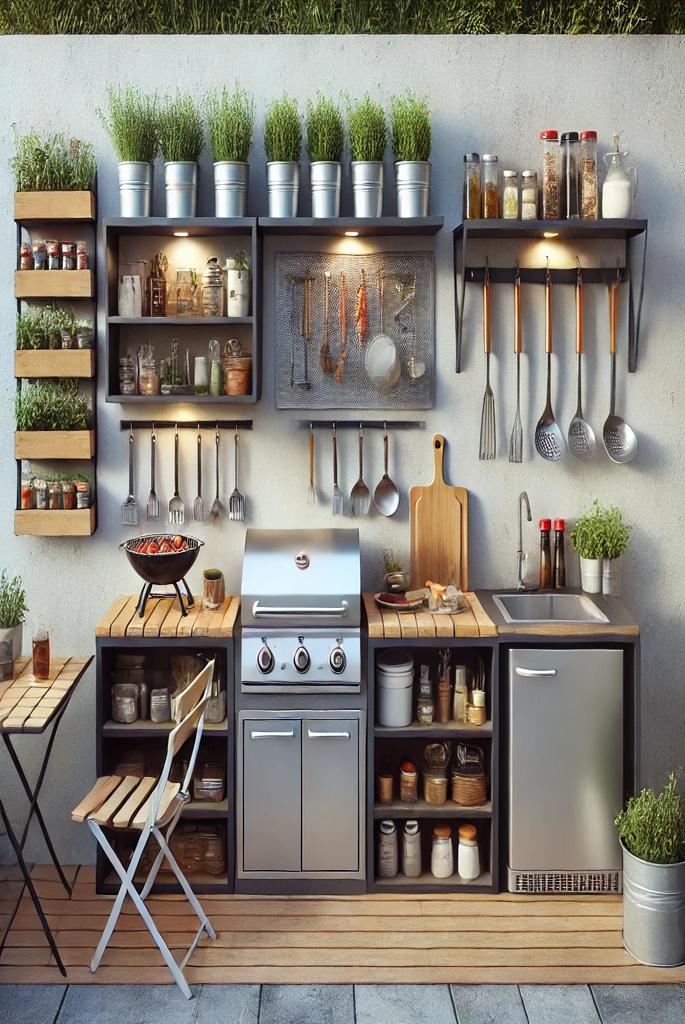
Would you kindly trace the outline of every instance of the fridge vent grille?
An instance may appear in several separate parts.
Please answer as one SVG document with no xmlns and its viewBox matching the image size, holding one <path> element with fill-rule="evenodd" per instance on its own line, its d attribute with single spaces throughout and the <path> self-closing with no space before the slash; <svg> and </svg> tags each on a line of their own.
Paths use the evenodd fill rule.
<svg viewBox="0 0 685 1024">
<path fill-rule="evenodd" d="M 598 893 L 603 894 L 620 893 L 621 888 L 619 871 L 594 872 L 537 872 L 513 872 L 515 881 L 515 893 L 554 893 L 579 894 Z"/>
</svg>

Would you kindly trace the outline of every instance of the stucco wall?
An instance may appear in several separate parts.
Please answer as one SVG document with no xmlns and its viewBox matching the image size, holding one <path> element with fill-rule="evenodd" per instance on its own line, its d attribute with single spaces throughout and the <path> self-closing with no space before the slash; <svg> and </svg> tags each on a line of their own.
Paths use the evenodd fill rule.
<svg viewBox="0 0 685 1024">
<path fill-rule="evenodd" d="M 408 552 L 407 487 L 431 478 L 431 433 L 446 434 L 448 478 L 471 492 L 471 586 L 512 584 L 515 572 L 516 498 L 523 487 L 529 492 L 535 522 L 527 529 L 527 548 L 536 557 L 536 521 L 542 514 L 572 517 L 594 497 L 618 503 L 635 529 L 625 571 L 625 601 L 643 625 L 643 760 L 645 781 L 657 781 L 670 765 L 685 761 L 683 672 L 683 389 L 685 384 L 681 340 L 685 303 L 681 268 L 685 217 L 683 124 L 685 43 L 677 38 L 450 37 L 436 38 L 5 37 L 0 42 L 0 335 L 5 339 L 0 380 L 0 521 L 6 541 L 2 564 L 24 576 L 32 615 L 51 622 L 55 651 L 83 655 L 94 652 L 94 623 L 116 594 L 133 590 L 136 581 L 117 547 L 124 535 L 118 509 L 127 492 L 125 441 L 118 429 L 120 408 L 105 404 L 102 361 L 99 384 L 99 530 L 94 538 L 76 541 L 14 538 L 15 466 L 12 452 L 15 234 L 12 219 L 11 122 L 21 129 L 58 130 L 94 141 L 98 162 L 100 215 L 118 214 L 116 162 L 95 112 L 109 84 L 129 80 L 145 90 L 185 88 L 198 96 L 217 83 L 239 81 L 256 95 L 258 121 L 252 161 L 250 213 L 266 213 L 261 121 L 266 102 L 285 87 L 302 102 L 316 91 L 369 91 L 383 100 L 410 84 L 428 95 L 434 126 L 432 211 L 446 216 L 447 228 L 437 240 L 437 383 L 435 408 L 425 416 L 427 431 L 401 435 L 390 471 L 404 491 L 400 513 L 392 522 L 373 516 L 361 524 L 366 587 L 377 581 L 383 547 Z M 543 289 L 526 288 L 523 401 L 526 448 L 522 466 L 505 460 L 513 412 L 511 289 L 496 289 L 493 337 L 500 459 L 490 464 L 477 461 L 483 382 L 479 294 L 470 292 L 466 311 L 464 373 L 455 377 L 450 230 L 460 219 L 462 154 L 472 149 L 497 152 L 504 166 L 538 166 L 538 129 L 596 127 L 603 152 L 617 129 L 641 173 L 637 215 L 650 217 L 650 241 L 639 371 L 629 379 L 625 373 L 625 313 L 621 316 L 618 405 L 640 436 L 640 457 L 629 467 L 615 467 L 601 453 L 593 463 L 545 464 L 532 452 L 532 431 L 544 404 Z M 250 499 L 251 526 L 330 525 L 328 501 L 315 510 L 305 504 L 305 440 L 274 407 L 269 314 L 265 320 L 263 398 L 253 413 L 257 429 L 244 443 L 243 488 Z M 94 775 L 94 675 L 91 671 L 74 699 L 55 748 L 43 805 L 60 853 L 66 860 L 90 860 L 93 851 L 85 829 L 68 823 L 68 813 Z M 585 411 L 599 433 L 608 406 L 606 295 L 596 286 L 587 298 Z M 575 409 L 572 290 L 555 297 L 555 412 L 566 427 Z M 244 527 L 227 522 L 200 531 L 209 544 L 210 561 L 223 567 L 230 588 L 238 588 Z M 342 484 L 348 492 L 356 476 L 352 436 L 343 440 Z M 211 163 L 204 154 L 199 213 L 212 214 Z M 20 802 L 6 760 L 1 761 L 2 786 L 14 814 Z M 367 445 L 368 479 L 376 480 L 382 471 L 378 442 Z M 195 483 L 188 444 L 188 461 L 182 473 L 188 498 Z M 22 753 L 34 762 L 43 740 L 22 742 Z M 162 173 L 156 175 L 155 212 L 163 213 Z M 167 456 L 159 490 L 169 500 L 170 464 Z M 141 465 L 137 493 L 144 500 L 149 484 Z M 34 834 L 28 848 L 31 857 L 46 858 Z M 329 452 L 319 462 L 325 485 L 329 484 Z M 349 179 L 344 175 L 344 206 L 350 210 Z M 577 568 L 571 556 L 571 582 L 577 581 Z M 394 212 L 390 187 L 385 212 Z"/>
</svg>

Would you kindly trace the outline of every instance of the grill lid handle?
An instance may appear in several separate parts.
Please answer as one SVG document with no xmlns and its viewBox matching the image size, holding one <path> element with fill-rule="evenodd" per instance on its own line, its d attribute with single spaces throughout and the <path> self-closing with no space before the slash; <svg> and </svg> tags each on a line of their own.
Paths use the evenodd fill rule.
<svg viewBox="0 0 685 1024">
<path fill-rule="evenodd" d="M 288 607 L 278 606 L 262 606 L 257 599 L 253 604 L 252 613 L 255 618 L 263 617 L 282 616 L 331 617 L 346 617 L 349 610 L 349 603 L 343 599 L 339 607 L 326 607 L 316 606 L 312 607 L 302 606 L 292 606 Z"/>
</svg>

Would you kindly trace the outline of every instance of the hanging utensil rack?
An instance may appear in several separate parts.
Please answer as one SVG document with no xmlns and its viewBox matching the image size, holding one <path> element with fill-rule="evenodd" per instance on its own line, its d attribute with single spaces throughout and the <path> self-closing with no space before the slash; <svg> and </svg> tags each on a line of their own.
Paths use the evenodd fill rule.
<svg viewBox="0 0 685 1024">
<path fill-rule="evenodd" d="M 347 429 L 363 430 L 372 429 L 388 430 L 403 429 L 425 429 L 425 421 L 419 420 L 373 420 L 361 419 L 341 420 L 303 419 L 294 421 L 299 427 L 314 430 L 320 429 L 332 430 L 334 426 L 336 430 Z"/>
<path fill-rule="evenodd" d="M 192 420 L 180 422 L 174 421 L 162 421 L 147 419 L 149 420 L 120 420 L 120 430 L 149 430 L 153 429 L 156 431 L 164 429 L 214 430 L 253 430 L 253 420 L 228 420 L 224 419 L 216 420 Z"/>
</svg>

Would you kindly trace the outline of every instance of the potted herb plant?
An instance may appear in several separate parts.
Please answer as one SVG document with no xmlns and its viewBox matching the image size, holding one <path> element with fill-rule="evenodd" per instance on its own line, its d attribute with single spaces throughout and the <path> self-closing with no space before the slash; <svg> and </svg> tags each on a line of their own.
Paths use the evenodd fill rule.
<svg viewBox="0 0 685 1024">
<path fill-rule="evenodd" d="M 375 103 L 367 93 L 363 98 L 355 103 L 348 102 L 347 110 L 348 130 L 353 191 L 354 213 L 355 217 L 382 217 L 384 167 L 383 162 L 387 141 L 387 131 L 385 114 L 382 105 Z"/>
<path fill-rule="evenodd" d="M 615 819 L 623 852 L 623 895 L 624 915 L 623 936 L 625 949 L 638 961 L 649 966 L 670 967 L 685 964 L 685 802 L 677 790 L 681 769 L 670 771 L 666 784 L 658 795 L 651 789 L 644 789 L 636 796 L 630 798 L 626 806 Z"/>
<path fill-rule="evenodd" d="M 602 593 L 607 596 L 619 597 L 621 593 L 622 557 L 628 545 L 630 537 L 630 527 L 624 523 L 620 509 L 615 505 L 603 510 L 602 535 L 602 554 L 603 558 L 602 573 Z"/>
<path fill-rule="evenodd" d="M 391 549 L 384 551 L 384 589 L 386 593 L 396 593 L 400 594 L 405 593 L 409 586 L 409 579 L 408 575 L 404 570 L 400 562 L 396 559 Z"/>
<path fill-rule="evenodd" d="M 43 137 L 32 131 L 20 137 L 15 128 L 15 153 L 10 163 L 15 176 L 15 220 L 58 217 L 62 219 L 77 218 L 89 219 L 95 216 L 95 202 L 93 192 L 96 173 L 96 165 L 92 145 L 77 139 L 66 141 L 64 135 L 59 133 Z"/>
<path fill-rule="evenodd" d="M 299 164 L 302 142 L 301 122 L 296 101 L 285 94 L 272 102 L 266 112 L 264 131 L 264 144 L 267 156 L 267 182 L 269 206 L 269 217 L 297 217 L 299 186 Z"/>
<path fill-rule="evenodd" d="M 153 175 L 153 164 L 159 149 L 157 125 L 158 105 L 157 95 L 143 95 L 129 85 L 118 91 L 110 88 L 108 92 L 108 114 L 98 111 L 101 120 L 109 136 L 118 159 L 120 213 L 122 217 L 145 217 L 151 215 Z"/>
<path fill-rule="evenodd" d="M 404 95 L 393 97 L 391 103 L 392 145 L 395 157 L 395 166 L 397 189 L 397 212 L 399 217 L 424 217 L 428 215 L 431 174 L 429 159 L 431 148 L 431 122 L 427 101 L 408 90 Z"/>
<path fill-rule="evenodd" d="M 48 345 L 46 330 L 46 309 L 42 307 L 30 307 L 17 316 L 16 333 L 16 350 L 35 350 L 46 349 Z"/>
<path fill-rule="evenodd" d="M 237 85 L 232 93 L 225 87 L 220 91 L 213 91 L 204 102 L 214 163 L 215 205 L 215 215 L 222 218 L 243 217 L 247 212 L 249 169 L 248 158 L 252 144 L 254 121 L 254 101 L 252 96 Z"/>
<path fill-rule="evenodd" d="M 27 611 L 25 593 L 20 576 L 9 577 L 4 569 L 0 575 L 0 680 L 12 678 L 14 660 L 22 654 L 23 625 Z"/>
<path fill-rule="evenodd" d="M 203 123 L 200 113 L 191 97 L 178 92 L 174 98 L 167 97 L 158 114 L 158 126 L 159 144 L 165 163 L 166 216 L 170 218 L 190 218 L 196 215 L 198 162 L 204 143 Z"/>
<path fill-rule="evenodd" d="M 227 282 L 227 317 L 248 317 L 250 307 L 250 262 L 246 253 L 242 250 L 233 257 L 226 260 Z"/>
<path fill-rule="evenodd" d="M 581 584 L 583 590 L 588 593 L 599 593 L 601 589 L 603 542 L 602 510 L 596 498 L 591 508 L 582 515 L 570 532 L 569 538 L 572 548 L 578 552 L 580 560 Z"/>
<path fill-rule="evenodd" d="M 47 458 L 91 458 L 93 454 L 94 438 L 91 427 L 91 413 L 87 395 L 78 390 L 78 381 L 40 380 L 24 384 L 15 399 L 16 428 L 15 441 L 15 455 L 16 459 Z"/>
<path fill-rule="evenodd" d="M 307 151 L 310 161 L 310 175 L 312 202 L 312 216 L 316 218 L 325 218 L 338 217 L 340 210 L 341 168 L 341 159 L 344 146 L 344 127 L 342 115 L 339 108 L 331 98 L 318 94 L 315 102 L 308 100 L 306 113 Z"/>
</svg>

